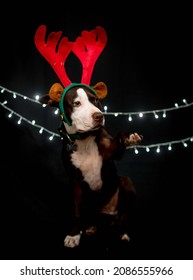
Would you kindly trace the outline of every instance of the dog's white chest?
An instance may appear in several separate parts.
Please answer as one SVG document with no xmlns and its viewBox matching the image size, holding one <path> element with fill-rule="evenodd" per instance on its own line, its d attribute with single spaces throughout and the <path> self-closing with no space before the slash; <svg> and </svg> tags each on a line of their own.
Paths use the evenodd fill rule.
<svg viewBox="0 0 193 280">
<path fill-rule="evenodd" d="M 90 137 L 83 140 L 76 140 L 77 147 L 77 151 L 73 152 L 71 156 L 71 160 L 74 166 L 80 169 L 82 173 L 84 179 L 89 185 L 92 190 L 98 190 L 100 189 L 102 185 L 101 172 L 102 162 L 102 158 L 100 154 L 99 153 L 97 145 L 95 141 L 94 140 L 94 136 L 90 136 Z"/>
</svg>

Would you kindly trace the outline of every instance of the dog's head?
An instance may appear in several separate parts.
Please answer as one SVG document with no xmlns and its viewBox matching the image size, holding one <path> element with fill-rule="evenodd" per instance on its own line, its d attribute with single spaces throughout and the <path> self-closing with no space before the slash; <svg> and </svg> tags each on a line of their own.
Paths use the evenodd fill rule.
<svg viewBox="0 0 193 280">
<path fill-rule="evenodd" d="M 42 99 L 41 101 L 50 105 L 59 107 L 62 120 L 66 129 L 68 134 L 81 133 L 95 130 L 104 125 L 104 118 L 99 100 L 105 97 L 107 93 L 107 86 L 102 82 L 97 83 L 95 86 L 90 86 L 90 81 L 94 66 L 99 56 L 103 50 L 107 42 L 107 34 L 103 27 L 98 26 L 94 29 L 90 31 L 82 31 L 81 36 L 78 36 L 74 42 L 69 41 L 67 37 L 61 38 L 62 32 L 52 32 L 46 37 L 46 25 L 40 25 L 35 34 L 34 41 L 37 48 L 40 52 L 47 60 L 53 68 L 60 79 L 62 84 L 56 83 L 52 86 L 47 97 Z M 75 55 L 80 60 L 82 67 L 81 83 L 72 83 L 65 69 L 65 62 L 70 53 Z"/>
<path fill-rule="evenodd" d="M 103 126 L 105 122 L 104 115 L 102 111 L 102 106 L 99 99 L 103 99 L 107 94 L 107 87 L 103 82 L 99 82 L 94 86 L 89 86 L 84 84 L 72 83 L 71 85 L 64 89 L 61 84 L 57 83 L 53 84 L 50 89 L 49 94 L 41 98 L 40 101 L 47 104 L 51 106 L 58 107 L 60 111 L 60 116 L 66 129 L 67 133 L 71 134 L 78 133 L 84 133 L 90 131 L 96 130 Z"/>
</svg>

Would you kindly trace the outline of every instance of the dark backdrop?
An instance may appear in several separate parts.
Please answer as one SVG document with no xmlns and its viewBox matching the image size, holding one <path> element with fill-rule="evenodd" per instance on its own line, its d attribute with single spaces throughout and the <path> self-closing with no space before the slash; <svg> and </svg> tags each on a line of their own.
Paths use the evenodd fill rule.
<svg viewBox="0 0 193 280">
<path fill-rule="evenodd" d="M 61 159 L 61 140 L 57 137 L 50 141 L 46 132 L 40 135 L 37 128 L 23 121 L 21 125 L 17 124 L 18 117 L 8 118 L 8 111 L 0 106 L 1 130 L 0 142 L 1 146 L 1 224 L 0 253 L 1 259 L 88 259 L 92 258 L 101 259 L 192 259 L 192 146 L 191 141 L 185 149 L 181 143 L 173 145 L 172 151 L 167 151 L 167 146 L 161 147 L 161 152 L 157 154 L 154 147 L 149 153 L 140 149 L 138 155 L 134 155 L 134 150 L 127 150 L 124 157 L 117 165 L 119 173 L 130 176 L 137 190 L 137 200 L 135 212 L 133 239 L 127 247 L 121 247 L 115 243 L 107 250 L 106 245 L 98 241 L 86 242 L 79 248 L 72 250 L 65 249 L 63 243 L 68 217 L 68 194 L 67 190 L 68 180 Z M 48 63 L 40 54 L 35 47 L 33 39 L 36 30 L 41 23 L 47 25 L 48 32 L 61 30 L 72 42 L 84 30 L 90 30 L 99 25 L 105 28 L 108 38 L 107 45 L 95 65 L 91 83 L 103 81 L 108 85 L 108 95 L 102 104 L 108 106 L 108 111 L 121 112 L 143 111 L 173 107 L 174 103 L 183 104 L 182 99 L 186 98 L 187 102 L 192 102 L 192 88 L 190 75 L 192 50 L 191 35 L 191 16 L 189 7 L 172 6 L 144 6 L 132 7 L 127 5 L 111 6 L 105 8 L 98 2 L 87 5 L 65 3 L 48 5 L 41 9 L 35 3 L 12 7 L 1 11 L 6 18 L 1 17 L 1 66 L 0 85 L 12 91 L 34 98 L 37 93 L 41 95 L 47 94 L 51 85 L 59 80 L 54 71 Z M 142 119 L 135 116 L 130 124 L 125 116 L 106 116 L 106 124 L 113 136 L 121 129 L 140 132 L 144 137 L 143 145 L 147 145 L 181 139 L 192 136 L 192 107 L 169 112 L 166 119 L 155 120 L 153 114 L 147 115 Z M 12 98 L 11 94 L 6 91 L 0 95 L 0 101 L 9 100 L 8 105 L 16 112 L 30 120 L 35 119 L 37 123 L 57 133 L 59 121 L 52 111 L 41 107 L 35 103 Z M 72 79 L 78 81 L 81 74 L 79 64 L 71 58 L 69 73 Z"/>
</svg>

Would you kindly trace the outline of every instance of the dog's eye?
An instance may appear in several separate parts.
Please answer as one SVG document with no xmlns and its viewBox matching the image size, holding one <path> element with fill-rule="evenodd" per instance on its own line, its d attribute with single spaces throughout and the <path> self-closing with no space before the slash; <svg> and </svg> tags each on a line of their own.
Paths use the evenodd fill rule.
<svg viewBox="0 0 193 280">
<path fill-rule="evenodd" d="M 80 101 L 75 101 L 73 104 L 74 107 L 79 107 L 81 105 Z"/>
<path fill-rule="evenodd" d="M 95 98 L 95 102 L 96 104 L 100 101 L 99 100 L 98 98 Z"/>
</svg>

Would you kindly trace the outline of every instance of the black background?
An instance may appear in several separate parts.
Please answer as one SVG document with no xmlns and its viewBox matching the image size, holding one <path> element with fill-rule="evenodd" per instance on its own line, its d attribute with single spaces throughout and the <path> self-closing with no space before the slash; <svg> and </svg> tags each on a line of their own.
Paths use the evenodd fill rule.
<svg viewBox="0 0 193 280">
<path fill-rule="evenodd" d="M 25 122 L 18 126 L 16 115 L 11 119 L 7 118 L 8 112 L 0 106 L 1 130 L 0 142 L 1 146 L 1 226 L 0 253 L 1 259 L 145 259 L 192 259 L 192 144 L 188 141 L 188 147 L 184 148 L 181 142 L 173 146 L 172 152 L 167 150 L 167 146 L 161 147 L 161 151 L 158 155 L 154 148 L 148 153 L 140 148 L 138 156 L 134 154 L 134 150 L 127 150 L 124 157 L 117 165 L 119 173 L 130 176 L 137 190 L 137 199 L 132 240 L 128 246 L 121 247 L 116 242 L 107 250 L 106 245 L 97 241 L 84 241 L 80 247 L 72 250 L 64 248 L 63 243 L 68 217 L 68 196 L 67 188 L 68 182 L 61 159 L 61 140 L 56 136 L 52 142 L 48 140 L 49 135 L 45 132 L 39 136 L 38 129 Z M 72 41 L 84 30 L 90 30 L 99 25 L 106 29 L 108 41 L 94 68 L 91 84 L 102 81 L 108 85 L 108 96 L 102 102 L 113 112 L 128 112 L 143 111 L 173 107 L 175 103 L 181 104 L 184 97 L 188 103 L 192 102 L 192 88 L 191 79 L 192 33 L 190 7 L 164 4 L 131 6 L 130 4 L 117 6 L 112 4 L 105 7 L 99 2 L 86 4 L 64 3 L 60 4 L 55 1 L 40 8 L 38 3 L 11 6 L 1 12 L 1 66 L 0 85 L 8 89 L 34 99 L 36 93 L 42 95 L 47 94 L 51 85 L 59 80 L 54 71 L 45 59 L 39 53 L 34 44 L 34 34 L 40 24 L 46 24 L 47 32 L 60 31 Z M 106 116 L 106 125 L 114 136 L 121 129 L 138 132 L 144 136 L 143 144 L 147 145 L 181 139 L 192 136 L 192 107 L 168 112 L 166 120 L 161 117 L 157 120 L 150 113 L 142 119 L 135 117 L 129 123 L 126 116 Z M 6 90 L 0 97 L 2 102 L 8 98 L 8 105 L 20 114 L 30 120 L 35 119 L 37 123 L 57 133 L 59 121 L 50 108 L 44 109 L 39 105 L 19 98 L 13 99 Z M 75 59 L 71 58 L 69 71 L 70 79 L 79 83 L 81 74 L 80 66 Z"/>
</svg>

